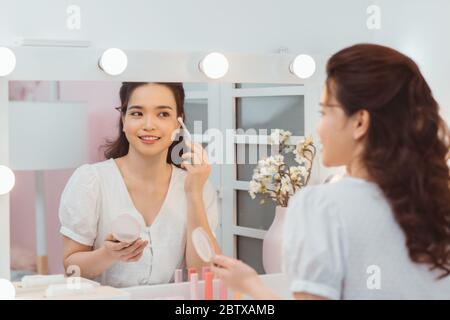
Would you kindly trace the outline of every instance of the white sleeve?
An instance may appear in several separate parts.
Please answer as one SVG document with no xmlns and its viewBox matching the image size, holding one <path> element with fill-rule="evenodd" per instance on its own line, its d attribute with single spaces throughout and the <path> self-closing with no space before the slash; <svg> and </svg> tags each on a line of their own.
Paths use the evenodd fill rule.
<svg viewBox="0 0 450 320">
<path fill-rule="evenodd" d="M 342 226 L 336 209 L 329 200 L 320 192 L 324 189 L 320 187 L 307 187 L 303 189 L 292 198 L 288 208 L 284 232 L 283 245 L 283 266 L 284 270 L 292 280 L 291 292 L 302 292 L 316 295 L 331 299 L 341 299 L 342 283 L 344 278 L 346 258 L 343 237 Z"/>
<path fill-rule="evenodd" d="M 99 183 L 95 170 L 89 165 L 84 165 L 75 170 L 75 171 L 69 180 L 61 196 L 59 211 L 59 217 L 61 225 L 60 233 L 83 245 L 92 246 L 97 236 L 97 229 L 99 213 Z"/>
<path fill-rule="evenodd" d="M 216 230 L 219 224 L 219 210 L 217 192 L 216 188 L 212 184 L 209 180 L 208 180 L 204 188 L 204 203 L 208 221 L 212 232 L 216 236 Z"/>
</svg>

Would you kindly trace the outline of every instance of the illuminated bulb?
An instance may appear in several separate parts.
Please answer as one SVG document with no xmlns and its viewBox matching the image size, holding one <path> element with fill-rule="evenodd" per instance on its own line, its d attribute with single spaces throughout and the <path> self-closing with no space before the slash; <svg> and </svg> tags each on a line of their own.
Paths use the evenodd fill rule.
<svg viewBox="0 0 450 320">
<path fill-rule="evenodd" d="M 0 47 L 0 76 L 6 76 L 10 74 L 15 68 L 16 64 L 16 58 L 14 52 L 10 49 L 6 47 Z"/>
<path fill-rule="evenodd" d="M 127 56 L 122 50 L 115 48 L 110 48 L 104 51 L 99 61 L 99 67 L 106 73 L 113 76 L 118 75 L 124 72 L 127 66 L 128 61 Z"/>
<path fill-rule="evenodd" d="M 11 191 L 15 184 L 15 176 L 12 170 L 6 166 L 0 165 L 0 195 L 3 195 L 8 193 Z"/>
<path fill-rule="evenodd" d="M 316 65 L 314 60 L 311 56 L 303 54 L 301 54 L 296 57 L 293 61 L 290 66 L 290 72 L 297 76 L 298 77 L 304 79 L 311 77 L 314 73 L 316 68 Z"/>
<path fill-rule="evenodd" d="M 224 76 L 228 71 L 229 67 L 229 63 L 226 57 L 220 53 L 214 52 L 205 56 L 202 60 L 199 65 L 200 70 L 209 78 L 214 79 L 218 79 Z"/>
</svg>

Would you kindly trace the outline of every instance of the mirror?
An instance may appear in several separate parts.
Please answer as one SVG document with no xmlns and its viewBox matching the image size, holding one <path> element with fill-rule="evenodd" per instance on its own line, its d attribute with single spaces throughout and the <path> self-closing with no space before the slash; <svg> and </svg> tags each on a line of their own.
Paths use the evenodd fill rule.
<svg viewBox="0 0 450 320">
<path fill-rule="evenodd" d="M 13 281 L 19 281 L 25 275 L 41 273 L 58 274 L 67 272 L 63 265 L 64 242 L 62 233 L 67 237 L 88 247 L 91 241 L 94 249 L 101 248 L 115 217 L 126 213 L 133 216 L 142 225 L 141 238 L 149 242 L 137 262 L 116 262 L 111 264 L 95 279 L 107 285 L 118 287 L 158 284 L 172 282 L 177 269 L 186 269 L 186 240 L 185 223 L 175 223 L 180 216 L 176 216 L 178 206 L 186 207 L 183 185 L 174 185 L 174 172 L 183 176 L 183 170 L 178 168 L 171 172 L 166 194 L 162 194 L 159 206 L 150 206 L 148 210 L 157 213 L 150 224 L 139 211 L 135 203 L 142 203 L 142 193 L 135 192 L 133 182 L 119 162 L 105 157 L 105 142 L 116 139 L 119 133 L 118 124 L 121 114 L 114 108 L 121 105 L 119 94 L 121 82 L 107 81 L 13 81 L 9 82 L 11 165 L 16 175 L 16 185 L 11 194 L 11 276 Z M 270 226 L 275 216 L 275 203 L 259 204 L 259 198 L 251 199 L 247 190 L 257 161 L 275 151 L 265 142 L 251 140 L 252 136 L 267 136 L 276 128 L 292 131 L 294 140 L 313 133 L 306 128 L 314 128 L 320 87 L 314 88 L 314 96 L 308 100 L 311 105 L 306 106 L 304 85 L 290 84 L 239 84 L 211 82 L 207 83 L 184 83 L 185 99 L 185 123 L 194 140 L 202 145 L 208 154 L 212 167 L 208 180 L 213 191 L 204 196 L 208 219 L 218 245 L 225 254 L 233 255 L 254 267 L 260 273 L 264 273 L 262 254 L 264 233 Z M 237 130 L 242 139 L 227 140 L 226 130 Z M 30 135 L 23 135 L 30 127 L 41 129 Z M 134 275 L 126 281 L 122 274 Z M 85 189 L 94 185 L 89 192 Z"/>
</svg>

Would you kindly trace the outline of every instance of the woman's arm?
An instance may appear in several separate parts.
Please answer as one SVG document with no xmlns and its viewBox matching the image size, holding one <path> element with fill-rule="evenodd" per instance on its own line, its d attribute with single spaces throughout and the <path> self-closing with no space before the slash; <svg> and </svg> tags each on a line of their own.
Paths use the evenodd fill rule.
<svg viewBox="0 0 450 320">
<path fill-rule="evenodd" d="M 283 298 L 273 292 L 262 280 L 258 275 L 256 271 L 246 264 L 239 260 L 229 257 L 217 255 L 213 261 L 212 271 L 224 282 L 226 286 L 234 290 L 250 296 L 257 300 L 279 300 Z M 294 298 L 298 300 L 321 300 L 325 299 L 324 297 L 302 292 L 294 293 Z"/>
<path fill-rule="evenodd" d="M 103 273 L 114 264 L 119 261 L 131 262 L 139 260 L 142 255 L 144 249 L 148 242 L 139 239 L 132 244 L 121 242 L 113 242 L 112 236 L 110 236 L 105 240 L 105 244 L 101 247 L 95 250 L 90 246 L 83 245 L 65 236 L 64 237 L 64 266 L 66 271 L 70 265 L 74 265 L 79 267 L 81 272 L 80 276 L 87 278 L 92 279 Z"/>
<path fill-rule="evenodd" d="M 193 231 L 198 227 L 202 227 L 207 233 L 212 245 L 213 245 L 216 254 L 220 254 L 221 250 L 212 232 L 208 222 L 202 194 L 189 194 L 187 201 L 187 213 L 188 217 L 187 221 L 187 232 L 186 255 L 186 263 L 189 269 L 191 267 L 196 268 L 197 272 L 200 273 L 202 267 L 208 265 L 198 255 L 193 245 L 191 236 Z"/>
<path fill-rule="evenodd" d="M 216 253 L 220 254 L 221 250 L 213 234 L 208 221 L 203 198 L 204 188 L 211 170 L 211 166 L 208 161 L 207 155 L 204 149 L 199 144 L 188 141 L 185 143 L 190 147 L 191 151 L 182 155 L 183 159 L 182 165 L 187 171 L 187 175 L 185 181 L 185 189 L 187 201 L 187 232 L 186 255 L 186 263 L 188 267 L 194 267 L 200 274 L 202 266 L 208 265 L 197 254 L 192 242 L 192 232 L 198 227 L 202 227 L 207 233 Z M 185 161 L 188 159 L 192 161 Z"/>
<path fill-rule="evenodd" d="M 113 265 L 116 261 L 110 256 L 106 252 L 104 247 L 94 250 L 89 246 L 83 245 L 65 236 L 64 237 L 64 267 L 66 271 L 70 265 L 74 265 L 79 267 L 81 272 L 80 276 L 91 279 L 96 277 Z"/>
<path fill-rule="evenodd" d="M 219 255 L 216 255 L 213 261 L 212 270 L 217 277 L 222 280 L 227 287 L 238 292 L 251 296 L 255 299 L 264 300 L 278 300 L 282 298 L 277 295 L 268 287 L 264 283 L 255 270 L 241 261 L 233 258 Z"/>
</svg>

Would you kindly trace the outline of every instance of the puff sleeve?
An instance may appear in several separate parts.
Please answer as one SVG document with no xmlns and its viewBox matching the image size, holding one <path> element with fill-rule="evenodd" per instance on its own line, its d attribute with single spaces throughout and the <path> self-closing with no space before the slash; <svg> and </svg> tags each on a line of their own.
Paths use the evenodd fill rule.
<svg viewBox="0 0 450 320">
<path fill-rule="evenodd" d="M 331 299 L 341 299 L 342 285 L 345 276 L 346 252 L 345 243 L 343 236 L 342 224 L 337 209 L 324 193 L 322 186 L 313 186 L 300 190 L 291 200 L 287 213 L 286 222 L 284 226 L 283 251 L 283 269 L 292 280 L 291 287 L 292 292 L 303 292 L 320 296 Z"/>
<path fill-rule="evenodd" d="M 100 200 L 100 186 L 98 178 L 94 168 L 87 164 L 77 168 L 70 178 L 61 196 L 59 211 L 59 217 L 61 226 L 60 233 L 83 245 L 92 246 L 97 236 Z"/>
</svg>

